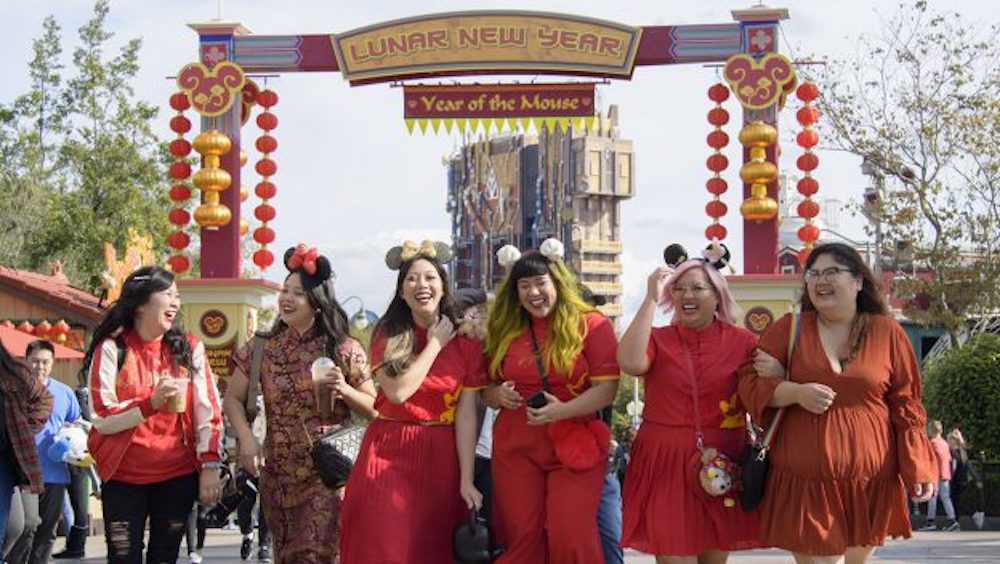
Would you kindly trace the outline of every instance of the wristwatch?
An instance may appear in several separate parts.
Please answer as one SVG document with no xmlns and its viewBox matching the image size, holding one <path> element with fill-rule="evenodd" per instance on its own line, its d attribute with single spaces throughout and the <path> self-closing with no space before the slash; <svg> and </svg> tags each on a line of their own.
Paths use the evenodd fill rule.
<svg viewBox="0 0 1000 564">
<path fill-rule="evenodd" d="M 208 461 L 201 464 L 201 470 L 203 471 L 207 469 L 220 470 L 223 466 L 222 462 L 216 461 Z"/>
</svg>

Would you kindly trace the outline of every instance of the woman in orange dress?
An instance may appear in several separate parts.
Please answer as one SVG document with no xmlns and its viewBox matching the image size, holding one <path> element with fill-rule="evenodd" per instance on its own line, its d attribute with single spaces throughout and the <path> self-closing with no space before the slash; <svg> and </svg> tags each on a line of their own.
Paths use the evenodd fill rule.
<svg viewBox="0 0 1000 564">
<path fill-rule="evenodd" d="M 798 563 L 848 562 L 862 564 L 887 537 L 911 537 L 906 500 L 907 491 L 917 502 L 929 499 L 937 479 L 932 448 L 924 432 L 927 417 L 921 403 L 920 370 L 905 332 L 888 313 L 879 284 L 855 250 L 835 242 L 814 248 L 806 263 L 799 336 L 791 359 L 786 358 L 792 315 L 783 317 L 762 336 L 755 361 L 741 368 L 740 397 L 757 423 L 769 423 L 774 406 L 788 408 L 770 449 L 771 467 L 762 504 L 762 541 L 791 551 Z M 781 378 L 788 366 L 788 381 Z"/>
<path fill-rule="evenodd" d="M 758 547 L 759 513 L 746 513 L 737 505 L 735 491 L 722 496 L 710 496 L 692 479 L 691 458 L 698 453 L 697 437 L 702 434 L 704 447 L 717 449 L 735 461 L 746 446 L 745 413 L 735 400 L 739 368 L 753 353 L 757 340 L 751 332 L 735 325 L 737 308 L 725 280 L 714 267 L 699 258 L 680 263 L 675 270 L 661 266 L 648 277 L 646 298 L 619 344 L 618 363 L 625 372 L 643 377 L 646 397 L 642 424 L 634 440 L 623 490 L 623 524 L 622 545 L 657 555 L 657 563 L 725 563 L 729 551 Z M 652 328 L 652 324 L 657 304 L 673 315 L 670 325 Z"/>
<path fill-rule="evenodd" d="M 411 241 L 390 251 L 385 262 L 399 273 L 392 301 L 374 331 L 371 349 L 373 373 L 379 384 L 375 405 L 378 415 L 366 431 L 357 459 L 346 486 L 342 513 L 341 560 L 342 564 L 443 563 L 453 562 L 452 537 L 454 529 L 468 515 L 467 508 L 481 505 L 481 496 L 471 483 L 476 435 L 476 399 L 479 389 L 471 383 L 485 381 L 485 362 L 480 341 L 454 333 L 455 309 L 442 263 L 450 259 L 451 252 L 447 245 L 425 241 L 419 248 Z M 468 480 L 460 479 L 460 467 L 467 472 Z M 468 457 L 457 451 L 460 441 Z"/>
</svg>

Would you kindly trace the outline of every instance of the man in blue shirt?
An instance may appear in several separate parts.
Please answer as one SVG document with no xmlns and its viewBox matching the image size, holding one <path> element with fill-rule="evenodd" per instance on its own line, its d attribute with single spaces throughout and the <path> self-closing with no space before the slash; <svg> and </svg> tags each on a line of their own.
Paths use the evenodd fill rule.
<svg viewBox="0 0 1000 564">
<path fill-rule="evenodd" d="M 67 485 L 71 480 L 66 462 L 53 462 L 48 456 L 48 451 L 54 442 L 54 437 L 63 424 L 77 420 L 80 416 L 80 407 L 72 389 L 59 381 L 49 378 L 54 364 L 55 349 L 52 344 L 43 340 L 34 340 L 27 346 L 25 356 L 32 375 L 43 383 L 53 396 L 53 409 L 48 421 L 35 437 L 45 490 L 41 495 L 21 493 L 25 514 L 25 529 L 8 555 L 8 562 L 12 564 L 48 564 L 56 535 L 56 528 L 61 511 Z"/>
</svg>

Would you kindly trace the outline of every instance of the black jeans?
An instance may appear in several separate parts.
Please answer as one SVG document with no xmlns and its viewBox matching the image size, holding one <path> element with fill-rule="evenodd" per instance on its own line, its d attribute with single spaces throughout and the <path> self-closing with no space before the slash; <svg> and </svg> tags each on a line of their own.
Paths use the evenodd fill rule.
<svg viewBox="0 0 1000 564">
<path fill-rule="evenodd" d="M 71 480 L 68 489 L 71 506 L 73 510 L 74 520 L 73 524 L 66 524 L 86 530 L 89 536 L 90 526 L 89 503 L 88 504 L 90 480 L 87 470 L 70 465 L 69 467 Z"/>
<path fill-rule="evenodd" d="M 187 521 L 198 492 L 198 475 L 194 473 L 154 484 L 131 484 L 113 480 L 106 482 L 103 487 L 102 503 L 109 564 L 142 564 L 143 558 L 145 524 L 148 518 L 150 524 L 149 547 L 144 561 L 148 564 L 172 564 L 176 561 L 181 540 L 186 530 Z"/>
<path fill-rule="evenodd" d="M 237 509 L 237 523 L 241 531 L 244 536 L 252 534 L 253 528 L 253 510 L 256 504 L 257 496 L 249 496 L 240 503 Z M 263 508 L 263 502 L 258 507 L 257 523 L 258 525 L 258 545 L 263 546 L 270 544 L 270 536 Z"/>
</svg>

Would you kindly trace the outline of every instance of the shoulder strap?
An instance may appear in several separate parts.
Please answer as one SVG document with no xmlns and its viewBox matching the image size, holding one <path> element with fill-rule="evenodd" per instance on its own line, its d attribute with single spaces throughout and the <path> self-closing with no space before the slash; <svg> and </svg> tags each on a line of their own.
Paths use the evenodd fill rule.
<svg viewBox="0 0 1000 564">
<path fill-rule="evenodd" d="M 261 388 L 260 381 L 264 350 L 266 339 L 257 334 L 255 337 L 251 355 L 251 359 L 249 379 L 250 380 L 245 403 L 245 410 L 248 423 L 252 423 L 255 419 L 258 413 L 257 404 L 257 399 L 261 393 Z"/>
<path fill-rule="evenodd" d="M 793 353 L 799 337 L 800 329 L 801 314 L 797 312 L 793 312 L 792 325 L 789 334 L 789 339 L 787 348 L 786 367 L 785 374 L 787 379 L 790 373 Z M 770 425 L 763 438 L 762 445 L 762 452 L 766 452 L 784 415 L 786 408 L 784 407 L 778 409 Z"/>
<path fill-rule="evenodd" d="M 540 377 L 543 390 L 546 392 L 551 393 L 551 389 L 549 383 L 547 374 L 538 344 L 534 329 L 529 318 L 528 324 L 532 342 L 533 354 Z"/>
</svg>

